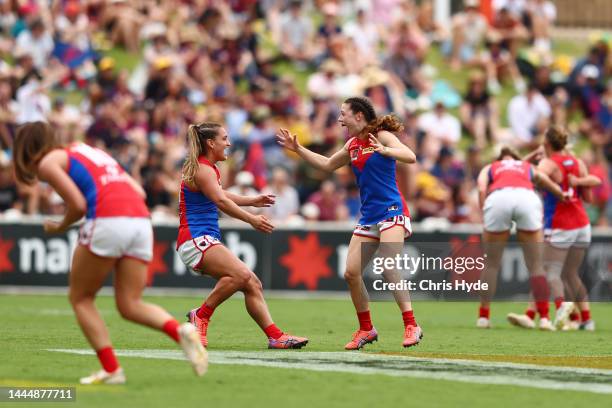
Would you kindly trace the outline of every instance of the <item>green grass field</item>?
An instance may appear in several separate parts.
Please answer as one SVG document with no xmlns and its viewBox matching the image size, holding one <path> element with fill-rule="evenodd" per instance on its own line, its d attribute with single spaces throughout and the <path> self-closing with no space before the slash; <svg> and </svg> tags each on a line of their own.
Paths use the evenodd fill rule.
<svg viewBox="0 0 612 408">
<path fill-rule="evenodd" d="M 268 407 L 274 405 L 303 407 L 366 406 L 462 406 L 479 407 L 502 406 L 601 407 L 610 406 L 612 387 L 612 305 L 597 304 L 592 307 L 598 325 L 596 332 L 546 332 L 519 330 L 505 323 L 504 316 L 508 311 L 521 311 L 524 304 L 498 303 L 492 309 L 493 329 L 480 331 L 474 327 L 476 307 L 473 303 L 444 303 L 420 302 L 415 304 L 417 320 L 424 329 L 425 337 L 418 347 L 406 350 L 401 348 L 402 323 L 394 303 L 372 303 L 373 318 L 381 340 L 360 352 L 345 352 L 341 349 L 357 325 L 349 300 L 299 300 L 271 299 L 269 303 L 276 323 L 284 330 L 310 338 L 310 343 L 304 350 L 268 351 L 266 339 L 248 316 L 240 299 L 230 300 L 216 311 L 209 330 L 210 367 L 207 376 L 195 377 L 186 361 L 179 361 L 179 350 L 166 336 L 121 320 L 110 297 L 100 297 L 98 305 L 110 328 L 113 342 L 129 382 L 122 386 L 77 386 L 77 402 L 53 405 L 92 407 Z M 99 368 L 94 356 L 48 351 L 52 349 L 87 350 L 88 346 L 79 330 L 65 296 L 27 296 L 1 295 L 0 386 L 74 386 L 79 378 Z M 148 298 L 165 307 L 181 321 L 185 312 L 201 301 L 194 297 Z M 141 357 L 125 356 L 130 350 Z M 590 392 L 575 391 L 584 385 Z M 595 393 L 592 387 L 604 387 Z"/>
</svg>

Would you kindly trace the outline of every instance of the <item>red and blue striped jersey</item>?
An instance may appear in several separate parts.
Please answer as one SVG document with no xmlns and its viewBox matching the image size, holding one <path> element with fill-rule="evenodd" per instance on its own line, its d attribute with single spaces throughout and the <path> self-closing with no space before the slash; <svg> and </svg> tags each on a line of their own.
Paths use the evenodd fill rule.
<svg viewBox="0 0 612 408">
<path fill-rule="evenodd" d="M 409 209 L 397 185 L 396 172 L 396 159 L 386 157 L 375 151 L 368 140 L 363 141 L 356 137 L 349 142 L 348 149 L 352 168 L 360 191 L 361 211 L 362 216 L 358 224 L 365 225 L 372 225 L 398 215 L 404 215 L 409 216 Z"/>
<path fill-rule="evenodd" d="M 85 198 L 87 205 L 86 219 L 91 219 L 105 217 L 148 217 L 149 213 L 144 200 L 128 181 L 128 176 L 116 161 L 104 151 L 82 143 L 75 143 L 65 149 L 68 156 L 68 165 L 67 172 L 69 176 L 75 183 Z"/>
</svg>

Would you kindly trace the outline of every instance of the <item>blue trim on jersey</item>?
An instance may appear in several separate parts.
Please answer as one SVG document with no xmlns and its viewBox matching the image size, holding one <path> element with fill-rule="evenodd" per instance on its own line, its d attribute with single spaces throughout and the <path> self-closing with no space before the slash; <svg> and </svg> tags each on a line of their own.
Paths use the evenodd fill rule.
<svg viewBox="0 0 612 408">
<path fill-rule="evenodd" d="M 362 170 L 360 170 L 354 165 L 351 166 L 356 177 L 360 191 L 361 205 L 361 212 L 362 216 L 358 222 L 362 225 L 373 225 L 392 217 L 403 214 L 404 210 L 401 196 L 397 188 L 396 175 L 396 160 L 383 156 L 375 151 L 366 161 Z"/>
<path fill-rule="evenodd" d="M 548 229 L 552 228 L 553 219 L 559 200 L 551 193 L 545 190 L 543 194 L 544 214 L 544 228 Z"/>
<path fill-rule="evenodd" d="M 69 169 L 68 174 L 75 183 L 85 198 L 87 203 L 87 209 L 86 218 L 89 219 L 95 218 L 96 213 L 97 195 L 97 190 L 95 182 L 92 176 L 83 164 L 74 157 L 70 157 L 69 162 Z"/>
<path fill-rule="evenodd" d="M 195 238 L 205 235 L 209 235 L 221 240 L 220 230 L 218 220 L 219 219 L 218 208 L 215 203 L 199 191 L 191 191 L 187 186 L 183 186 L 183 197 L 185 205 L 187 225 L 192 237 Z"/>
</svg>

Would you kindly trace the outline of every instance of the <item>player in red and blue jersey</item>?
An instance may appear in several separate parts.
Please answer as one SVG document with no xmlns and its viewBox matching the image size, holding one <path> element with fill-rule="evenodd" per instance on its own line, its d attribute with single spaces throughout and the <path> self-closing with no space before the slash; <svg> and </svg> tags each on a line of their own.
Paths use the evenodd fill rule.
<svg viewBox="0 0 612 408">
<path fill-rule="evenodd" d="M 393 133 L 401 131 L 404 126 L 392 115 L 377 117 L 371 101 L 364 97 L 353 97 L 343 101 L 338 122 L 347 129 L 350 137 L 342 149 L 335 153 L 329 158 L 315 153 L 300 145 L 295 135 L 291 135 L 289 131 L 282 128 L 277 136 L 280 145 L 294 152 L 311 165 L 322 170 L 331 172 L 345 165 L 350 164 L 357 180 L 360 192 L 362 216 L 353 233 L 349 246 L 345 275 L 359 322 L 359 328 L 345 348 L 349 350 L 359 349 L 378 339 L 378 334 L 372 323 L 369 308 L 368 294 L 362 276 L 362 244 L 366 244 L 363 249 L 368 253 L 363 258 L 369 260 L 379 246 L 371 243 L 386 243 L 381 252 L 391 257 L 402 251 L 404 239 L 411 234 L 409 210 L 399 190 L 396 179 L 396 162 L 416 163 L 416 156 L 408 147 L 401 143 Z M 408 347 L 418 344 L 423 335 L 421 329 L 416 322 L 408 292 L 397 290 L 392 292 L 402 313 L 404 325 L 404 335 L 403 346 Z M 398 280 L 397 271 L 388 269 L 384 274 L 387 281 L 393 282 Z"/>
<path fill-rule="evenodd" d="M 581 200 L 592 201 L 591 188 L 601 184 L 601 180 L 593 175 L 589 175 L 585 164 L 570 153 L 566 148 L 568 136 L 566 131 L 558 126 L 552 126 L 547 130 L 543 147 L 532 153 L 533 157 L 544 154 L 538 164 L 538 170 L 547 175 L 565 192 L 567 199 L 562 201 L 548 192 L 544 192 L 544 239 L 546 243 L 544 254 L 544 264 L 551 287 L 552 295 L 557 309 L 554 324 L 557 329 L 563 330 L 579 328 L 594 331 L 595 325 L 591 317 L 587 293 L 578 273 L 591 239 L 591 223 Z M 533 314 L 533 308 L 531 304 L 522 319 L 528 323 Z M 565 302 L 565 293 L 571 301 Z M 576 305 L 580 314 L 574 311 Z"/>
<path fill-rule="evenodd" d="M 218 220 L 218 210 L 252 225 L 255 229 L 265 233 L 271 233 L 274 227 L 264 215 L 254 215 L 240 208 L 240 206 L 266 207 L 274 204 L 275 199 L 274 195 L 261 195 L 250 197 L 237 195 L 222 189 L 219 172 L 216 166 L 217 162 L 226 160 L 225 149 L 231 146 L 226 130 L 219 124 L 209 122 L 189 125 L 188 133 L 189 151 L 183 167 L 179 204 L 180 223 L 177 242 L 177 252 L 187 267 L 199 273 L 206 274 L 216 279 L 217 283 L 200 307 L 192 310 L 186 316 L 199 332 L 202 345 L 207 346 L 207 329 L 214 310 L 224 301 L 238 291 L 243 291 L 245 298 L 245 304 L 249 314 L 266 334 L 269 348 L 278 349 L 300 348 L 308 344 L 308 339 L 290 335 L 281 331 L 273 322 L 263 295 L 262 284 L 256 275 L 235 255 L 222 244 Z"/>
<path fill-rule="evenodd" d="M 85 221 L 79 234 L 79 243 L 74 252 L 69 279 L 69 299 L 83 333 L 96 352 L 103 369 L 81 380 L 81 384 L 121 384 L 125 382 L 125 375 L 115 356 L 106 326 L 95 306 L 95 296 L 112 270 L 116 271 L 114 277 L 116 304 L 121 315 L 128 320 L 163 331 L 182 346 L 196 373 L 202 376 L 207 366 L 206 352 L 199 342 L 197 333 L 190 324 L 180 325 L 174 318 L 159 306 L 143 302 L 142 295 L 146 280 L 148 264 L 152 257 L 153 235 L 149 213 L 144 200 L 146 192 L 118 164 L 113 158 L 103 151 L 81 143 L 76 143 L 64 148 L 57 142 L 51 125 L 41 122 L 27 123 L 18 129 L 14 145 L 15 174 L 20 181 L 30 185 L 38 180 L 48 182 L 64 200 L 66 212 L 61 222 L 46 221 L 44 227 L 46 233 L 62 233 L 85 215 Z"/>
</svg>

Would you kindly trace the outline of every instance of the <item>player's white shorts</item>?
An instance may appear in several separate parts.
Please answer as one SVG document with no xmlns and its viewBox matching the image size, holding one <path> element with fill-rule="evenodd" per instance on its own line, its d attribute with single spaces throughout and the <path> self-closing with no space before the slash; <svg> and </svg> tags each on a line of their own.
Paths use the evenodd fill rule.
<svg viewBox="0 0 612 408">
<path fill-rule="evenodd" d="M 191 270 L 200 272 L 201 265 L 205 252 L 212 247 L 223 243 L 216 238 L 209 235 L 204 235 L 185 242 L 177 249 L 179 256 L 184 264 Z"/>
<path fill-rule="evenodd" d="M 543 210 L 543 206 L 539 197 L 534 191 L 524 188 L 505 188 L 494 191 L 487 196 L 484 203 L 484 229 L 488 232 L 501 232 L 510 230 L 512 225 L 513 220 L 516 224 L 517 230 L 528 231 L 534 231 L 542 229 Z"/>
<path fill-rule="evenodd" d="M 150 218 L 120 217 L 105 217 L 86 220 L 80 230 L 79 237 L 79 244 L 87 247 L 90 251 L 98 256 L 115 258 L 130 257 L 149 263 L 153 255 L 153 231 Z"/>
<path fill-rule="evenodd" d="M 591 241 L 591 226 L 590 224 L 583 227 L 569 230 L 559 229 L 544 229 L 544 238 L 551 246 L 562 249 L 567 249 L 571 247 L 575 247 L 584 248 L 588 247 Z"/>
<path fill-rule="evenodd" d="M 385 220 L 373 225 L 367 225 L 357 224 L 353 232 L 354 235 L 378 239 L 380 239 L 380 233 L 396 225 L 400 225 L 405 229 L 404 238 L 409 237 L 412 233 L 410 218 L 404 215 L 398 215 Z"/>
</svg>

